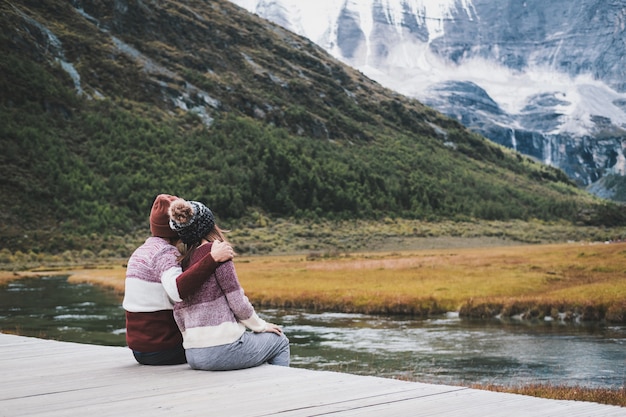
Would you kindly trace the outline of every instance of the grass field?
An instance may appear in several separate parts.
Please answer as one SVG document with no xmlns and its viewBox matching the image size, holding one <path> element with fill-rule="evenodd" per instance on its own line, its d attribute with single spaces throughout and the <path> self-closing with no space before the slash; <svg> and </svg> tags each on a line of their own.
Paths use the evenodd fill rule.
<svg viewBox="0 0 626 417">
<path fill-rule="evenodd" d="M 562 244 L 443 249 L 384 252 L 362 252 L 332 256 L 321 256 L 316 254 L 273 256 L 240 256 L 234 259 L 241 283 L 249 297 L 257 306 L 286 307 L 301 307 L 316 311 L 334 311 L 382 314 L 406 314 L 420 316 L 456 311 L 465 317 L 492 317 L 498 315 L 521 318 L 603 320 L 620 323 L 626 322 L 626 243 L 570 243 Z M 125 274 L 124 259 L 97 264 L 84 265 L 68 271 L 71 281 L 85 281 L 114 288 L 122 294 Z M 0 281 L 22 276 L 64 273 L 62 267 L 50 268 L 43 265 L 28 271 L 0 273 Z"/>
<path fill-rule="evenodd" d="M 243 258 L 237 260 L 236 265 L 241 280 L 250 297 L 259 305 L 304 307 L 315 310 L 332 310 L 350 312 L 427 315 L 459 310 L 462 316 L 481 317 L 501 315 L 541 318 L 548 316 L 559 318 L 605 319 L 623 323 L 626 295 L 626 243 L 612 244 L 572 244 L 446 249 L 383 253 L 358 253 L 335 258 L 319 258 L 303 256 Z"/>
</svg>

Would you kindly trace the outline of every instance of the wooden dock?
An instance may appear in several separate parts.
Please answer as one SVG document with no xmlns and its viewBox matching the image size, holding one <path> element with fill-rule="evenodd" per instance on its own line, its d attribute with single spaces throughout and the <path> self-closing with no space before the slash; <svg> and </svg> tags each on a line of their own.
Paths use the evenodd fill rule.
<svg viewBox="0 0 626 417">
<path fill-rule="evenodd" d="M 29 416 L 83 416 L 87 417 L 118 416 L 141 417 L 172 416 L 323 416 L 460 416 L 465 417 L 510 416 L 626 417 L 626 408 L 584 402 L 551 400 L 451 386 L 427 384 L 380 378 L 266 365 L 246 370 L 219 372 L 192 371 L 187 365 L 156 367 L 138 365 L 127 348 L 79 344 L 0 334 L 0 415 L 6 417 Z"/>
</svg>

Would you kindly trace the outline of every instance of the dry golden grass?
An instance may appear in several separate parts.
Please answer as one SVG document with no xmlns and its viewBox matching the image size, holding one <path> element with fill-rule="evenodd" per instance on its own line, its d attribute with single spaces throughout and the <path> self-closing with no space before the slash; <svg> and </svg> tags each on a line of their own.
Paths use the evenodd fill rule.
<svg viewBox="0 0 626 417">
<path fill-rule="evenodd" d="M 241 257 L 235 259 L 238 275 L 247 294 L 257 306 L 294 307 L 352 312 L 426 315 L 459 310 L 464 317 L 491 317 L 497 315 L 535 317 L 563 315 L 569 316 L 578 315 L 586 319 L 606 318 L 615 322 L 626 322 L 626 243 L 596 244 L 563 244 L 424 250 L 389 252 L 355 253 L 334 258 L 327 258 L 301 255 Z M 23 272 L 6 272 L 0 275 L 0 281 L 33 275 L 68 274 L 73 282 L 89 282 L 113 288 L 121 294 L 124 286 L 124 262 L 120 260 L 106 265 L 53 270 L 41 268 Z"/>
<path fill-rule="evenodd" d="M 76 283 L 89 283 L 113 289 L 121 295 L 124 291 L 124 282 L 126 269 L 123 262 L 109 262 L 102 265 L 94 266 L 76 266 L 64 268 L 49 268 L 41 267 L 19 272 L 0 271 L 0 285 L 4 285 L 9 281 L 21 278 L 32 277 L 40 277 L 54 275 L 68 275 L 68 281 Z"/>
<path fill-rule="evenodd" d="M 243 285 L 251 299 L 260 305 L 289 306 L 375 313 L 399 313 L 422 314 L 461 310 L 468 316 L 481 316 L 502 313 L 512 315 L 528 313 L 534 316 L 543 316 L 558 313 L 584 313 L 610 315 L 616 321 L 623 321 L 626 296 L 626 243 L 607 244 L 570 244 L 413 251 L 409 252 L 353 254 L 339 259 L 308 259 L 303 256 L 242 258 L 237 261 L 237 270 Z M 545 311 L 532 311 L 539 307 Z"/>
<path fill-rule="evenodd" d="M 583 401 L 626 407 L 626 392 L 624 388 L 618 389 L 590 388 L 582 387 L 555 386 L 543 384 L 533 384 L 515 387 L 506 387 L 494 385 L 484 385 L 478 384 L 471 387 L 478 389 L 519 394 L 543 398 L 562 400 Z"/>
</svg>

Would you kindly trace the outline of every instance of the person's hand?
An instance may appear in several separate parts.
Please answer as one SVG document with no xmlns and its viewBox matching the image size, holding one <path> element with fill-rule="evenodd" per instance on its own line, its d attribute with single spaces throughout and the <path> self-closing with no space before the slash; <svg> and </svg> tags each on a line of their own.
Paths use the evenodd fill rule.
<svg viewBox="0 0 626 417">
<path fill-rule="evenodd" d="M 279 335 L 283 332 L 282 331 L 281 327 L 275 324 L 270 323 L 266 323 L 266 326 L 264 332 L 271 332 L 275 333 Z"/>
<path fill-rule="evenodd" d="M 234 256 L 234 252 L 230 244 L 217 240 L 212 243 L 211 251 L 211 255 L 216 262 L 225 262 L 231 260 Z"/>
</svg>

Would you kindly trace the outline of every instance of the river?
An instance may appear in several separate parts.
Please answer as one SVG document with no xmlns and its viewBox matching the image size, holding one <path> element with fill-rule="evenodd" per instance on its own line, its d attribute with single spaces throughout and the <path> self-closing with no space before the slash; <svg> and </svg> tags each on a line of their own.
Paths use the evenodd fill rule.
<svg viewBox="0 0 626 417">
<path fill-rule="evenodd" d="M 557 321 L 475 320 L 461 319 L 454 314 L 426 319 L 294 310 L 259 309 L 259 315 L 269 321 L 282 325 L 291 342 L 292 366 L 306 368 L 404 379 L 423 382 L 449 384 L 487 383 L 501 385 L 523 385 L 532 383 L 607 388 L 622 388 L 626 379 L 626 326 L 597 323 L 566 323 Z M 119 297 L 112 292 L 87 284 L 69 284 L 65 276 L 15 280 L 0 289 L 0 321 L 2 331 L 43 338 L 106 345 L 125 346 L 124 314 Z"/>
</svg>

